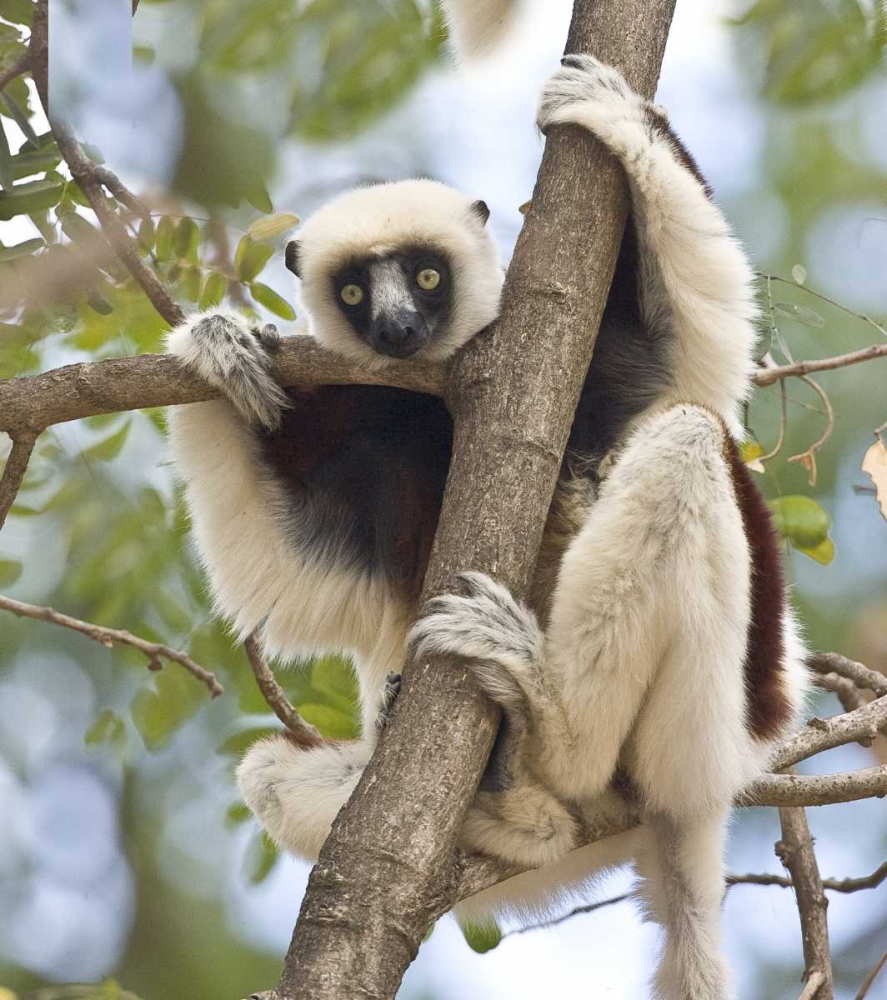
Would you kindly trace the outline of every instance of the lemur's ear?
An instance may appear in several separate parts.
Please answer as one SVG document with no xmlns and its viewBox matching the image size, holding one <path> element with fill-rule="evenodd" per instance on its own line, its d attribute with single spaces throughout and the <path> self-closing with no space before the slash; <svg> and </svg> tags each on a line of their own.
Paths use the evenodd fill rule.
<svg viewBox="0 0 887 1000">
<path fill-rule="evenodd" d="M 290 241 L 287 245 L 285 251 L 285 266 L 298 277 L 301 277 L 300 268 L 300 262 L 299 257 L 300 247 L 298 241 Z"/>
<path fill-rule="evenodd" d="M 479 219 L 482 225 L 485 225 L 490 215 L 490 210 L 486 203 L 482 200 L 478 200 L 472 203 L 471 208 L 472 213 Z"/>
</svg>

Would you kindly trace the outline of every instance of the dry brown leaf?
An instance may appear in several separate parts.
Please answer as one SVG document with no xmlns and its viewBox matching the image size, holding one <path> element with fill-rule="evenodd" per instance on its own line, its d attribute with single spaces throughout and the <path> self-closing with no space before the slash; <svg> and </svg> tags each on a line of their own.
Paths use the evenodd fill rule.
<svg viewBox="0 0 887 1000">
<path fill-rule="evenodd" d="M 883 517 L 887 520 L 887 448 L 879 435 L 877 440 L 866 452 L 861 466 L 862 470 L 868 474 L 874 485 L 879 507 Z"/>
</svg>

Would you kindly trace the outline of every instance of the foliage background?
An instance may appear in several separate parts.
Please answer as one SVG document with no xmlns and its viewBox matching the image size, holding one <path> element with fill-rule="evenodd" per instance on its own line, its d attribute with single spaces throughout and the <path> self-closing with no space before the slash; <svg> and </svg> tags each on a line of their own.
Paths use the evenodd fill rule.
<svg viewBox="0 0 887 1000">
<path fill-rule="evenodd" d="M 202 687 L 173 666 L 149 675 L 140 655 L 103 649 L 68 632 L 9 618 L 0 623 L 0 985 L 22 993 L 56 983 L 114 977 L 141 997 L 237 998 L 275 981 L 308 868 L 270 852 L 236 803 L 231 763 L 257 730 L 272 724 L 241 653 L 213 620 L 164 452 L 162 412 L 102 417 L 53 428 L 41 441 L 18 506 L 0 538 L 0 585 L 10 595 L 186 648 L 225 683 L 227 696 L 210 704 Z M 245 230 L 274 210 L 306 215 L 335 191 L 363 181 L 430 173 L 485 199 L 507 259 L 542 150 L 531 126 L 537 88 L 556 61 L 566 31 L 569 3 L 538 4 L 502 53 L 457 75 L 444 61 L 442 27 L 426 3 L 409 1 L 141 0 L 130 67 L 126 3 L 53 0 L 53 100 L 97 151 L 158 209 L 153 224 L 139 230 L 146 255 L 189 310 L 227 290 L 230 300 L 291 328 L 293 293 L 281 260 L 283 234 L 245 245 Z M 659 93 L 761 269 L 788 277 L 801 263 L 807 286 L 882 320 L 887 316 L 887 146 L 883 11 L 857 0 L 761 0 L 753 6 L 680 0 Z M 794 592 L 812 644 L 887 669 L 887 529 L 871 496 L 852 491 L 873 429 L 887 420 L 882 361 L 822 376 L 837 415 L 834 434 L 818 456 L 818 484 L 785 458 L 806 449 L 823 429 L 820 400 L 804 386 L 790 384 L 788 440 L 761 480 L 769 495 L 811 495 L 831 514 L 836 556 L 827 567 L 793 551 Z M 640 996 L 649 970 L 655 933 L 626 904 L 549 929 L 508 938 L 486 956 L 472 953 L 450 919 L 441 922 L 406 980 L 403 998 L 572 996 L 581 989 L 614 998 Z M 30 373 L 65 362 L 161 349 L 164 325 L 125 275 L 112 266 L 75 298 L 36 301 L 0 316 L 0 376 Z M 94 219 L 47 140 L 28 146 L 19 107 L 39 135 L 47 128 L 28 84 L 19 79 L 5 90 L 16 106 L 0 105 L 10 153 L 0 164 L 22 188 L 0 192 L 0 283 L 25 261 L 88 243 Z M 745 997 L 796 997 L 801 964 L 796 912 L 785 890 L 739 887 L 727 898 L 728 943 Z M 863 346 L 880 336 L 871 327 L 790 284 L 775 283 L 775 356 L 822 357 Z M 887 944 L 887 885 L 871 893 L 832 898 L 830 912 L 839 997 L 850 997 Z M 887 856 L 884 807 L 870 801 L 814 812 L 811 821 L 824 874 L 863 874 Z M 354 695 L 346 664 L 331 657 L 283 675 L 294 702 L 331 736 L 352 734 Z M 739 817 L 731 850 L 731 870 L 778 870 L 771 848 L 779 830 L 774 813 L 756 810 Z M 30 0 L 0 0 L 0 68 L 15 61 L 28 34 Z M 777 437 L 779 392 L 758 391 L 748 422 L 767 449 Z M 815 766 L 859 767 L 867 752 L 846 747 Z"/>
</svg>

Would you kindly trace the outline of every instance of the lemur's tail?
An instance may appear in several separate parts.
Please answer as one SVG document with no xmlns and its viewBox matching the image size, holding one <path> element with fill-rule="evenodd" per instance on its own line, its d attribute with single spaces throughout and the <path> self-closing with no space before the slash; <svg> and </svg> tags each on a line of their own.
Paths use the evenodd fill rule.
<svg viewBox="0 0 887 1000">
<path fill-rule="evenodd" d="M 503 35 L 508 31 L 521 0 L 440 0 L 449 29 L 454 50 L 459 57 L 465 59 L 481 56 L 492 50 Z"/>
</svg>

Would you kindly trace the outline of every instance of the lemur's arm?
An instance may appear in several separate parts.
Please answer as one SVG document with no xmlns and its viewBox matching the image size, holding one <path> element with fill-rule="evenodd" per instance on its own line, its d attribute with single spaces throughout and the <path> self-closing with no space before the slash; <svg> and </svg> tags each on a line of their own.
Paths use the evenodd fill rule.
<svg viewBox="0 0 887 1000">
<path fill-rule="evenodd" d="M 574 124 L 590 130 L 621 161 L 631 186 L 632 212 L 641 254 L 639 290 L 644 321 L 650 329 L 669 332 L 677 339 L 673 389 L 669 394 L 670 401 L 691 401 L 711 406 L 725 419 L 734 435 L 740 432 L 738 405 L 749 391 L 756 310 L 753 293 L 753 271 L 693 161 L 670 128 L 661 112 L 634 92 L 616 70 L 587 55 L 571 55 L 544 87 L 537 119 L 543 131 L 556 124 Z"/>
</svg>

